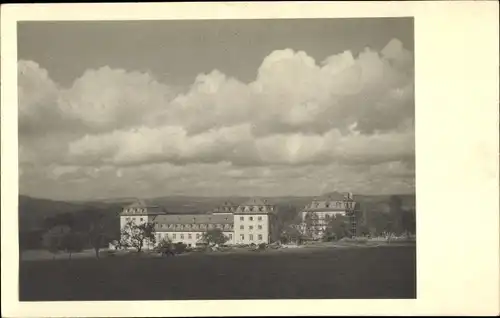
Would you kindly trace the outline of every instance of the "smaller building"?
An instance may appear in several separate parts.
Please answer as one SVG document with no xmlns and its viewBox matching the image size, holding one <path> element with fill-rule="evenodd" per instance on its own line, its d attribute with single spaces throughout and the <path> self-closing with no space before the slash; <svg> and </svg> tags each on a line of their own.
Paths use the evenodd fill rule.
<svg viewBox="0 0 500 318">
<path fill-rule="evenodd" d="M 304 207 L 304 209 L 300 212 L 302 221 L 300 227 L 300 231 L 304 234 L 311 236 L 314 240 L 323 237 L 328 224 L 329 220 L 338 216 L 347 216 L 353 205 L 353 197 L 352 193 L 347 193 L 333 192 L 316 198 L 310 203 Z"/>
</svg>

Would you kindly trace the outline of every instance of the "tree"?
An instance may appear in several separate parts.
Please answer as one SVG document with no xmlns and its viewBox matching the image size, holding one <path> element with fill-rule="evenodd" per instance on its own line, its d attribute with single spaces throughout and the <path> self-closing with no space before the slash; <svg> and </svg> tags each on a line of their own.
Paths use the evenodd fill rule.
<svg viewBox="0 0 500 318">
<path fill-rule="evenodd" d="M 71 259 L 72 253 L 82 251 L 84 246 L 84 242 L 82 234 L 71 231 L 63 236 L 62 239 L 62 249 L 69 253 L 69 259 Z"/>
<path fill-rule="evenodd" d="M 63 240 L 64 236 L 72 230 L 68 226 L 64 225 L 58 225 L 49 229 L 43 234 L 42 239 L 42 246 L 53 254 L 53 259 L 55 259 L 55 254 L 64 249 Z"/>
<path fill-rule="evenodd" d="M 389 202 L 390 210 L 390 214 L 391 218 L 390 227 L 388 228 L 389 232 L 393 232 L 397 234 L 401 234 L 403 232 L 402 225 L 403 212 L 402 205 L 402 200 L 400 196 L 396 195 L 392 195 L 390 198 L 390 204 Z"/>
<path fill-rule="evenodd" d="M 275 222 L 275 227 L 274 229 L 276 233 L 281 233 L 287 225 L 294 223 L 294 219 L 298 216 L 297 209 L 296 207 L 290 204 L 284 205 L 278 205 L 277 208 L 275 215 L 276 215 Z"/>
<path fill-rule="evenodd" d="M 161 253 L 162 256 L 167 255 L 173 255 L 174 247 L 173 243 L 171 239 L 167 237 L 165 237 L 157 244 L 156 249 L 157 252 Z"/>
<path fill-rule="evenodd" d="M 51 235 L 47 235 L 43 237 L 43 241 L 42 243 L 45 249 L 52 253 L 53 257 L 53 261 L 55 259 L 55 255 L 59 252 L 61 248 L 61 244 L 60 243 L 61 239 L 59 236 Z"/>
<path fill-rule="evenodd" d="M 401 220 L 402 226 L 403 231 L 407 233 L 415 234 L 416 230 L 416 218 L 415 211 L 414 209 L 410 209 L 408 210 L 404 210 L 403 213 Z"/>
<path fill-rule="evenodd" d="M 228 239 L 223 233 L 221 229 L 216 228 L 214 229 L 210 229 L 203 233 L 201 240 L 208 244 L 209 245 L 214 244 L 221 245 L 225 243 Z"/>
<path fill-rule="evenodd" d="M 127 222 L 123 228 L 122 228 L 120 240 L 117 247 L 124 248 L 135 248 L 137 252 L 141 252 L 146 243 L 156 245 L 155 227 L 155 223 L 149 222 L 138 224 L 131 220 Z"/>
<path fill-rule="evenodd" d="M 108 241 L 108 237 L 105 232 L 104 227 L 104 223 L 102 220 L 102 215 L 97 216 L 99 217 L 94 218 L 93 222 L 90 224 L 90 228 L 88 234 L 90 244 L 93 248 L 95 252 L 96 258 L 99 259 L 99 252 L 101 248 Z"/>
<path fill-rule="evenodd" d="M 302 236 L 300 232 L 296 227 L 297 226 L 290 225 L 286 227 L 285 227 L 281 233 L 280 238 L 281 244 L 285 244 L 293 242 L 300 244 L 302 239 Z"/>
<path fill-rule="evenodd" d="M 304 234 L 310 238 L 314 238 L 316 237 L 318 233 L 319 218 L 316 212 L 307 212 L 305 218 L 304 217 L 305 232 Z"/>
<path fill-rule="evenodd" d="M 349 217 L 341 215 L 337 215 L 330 218 L 327 224 L 325 232 L 323 236 L 323 240 L 337 240 L 351 235 L 350 227 L 349 222 Z"/>
<path fill-rule="evenodd" d="M 51 229 L 57 226 L 67 226 L 71 228 L 75 225 L 75 218 L 73 214 L 71 213 L 67 212 L 65 213 L 60 213 L 50 217 L 45 218 L 44 223 L 45 228 L 50 230 Z"/>
</svg>

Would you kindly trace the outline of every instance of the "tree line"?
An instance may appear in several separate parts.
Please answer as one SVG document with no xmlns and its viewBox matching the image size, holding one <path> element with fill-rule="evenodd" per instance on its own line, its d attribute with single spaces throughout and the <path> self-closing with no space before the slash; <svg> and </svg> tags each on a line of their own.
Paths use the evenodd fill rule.
<svg viewBox="0 0 500 318">
<path fill-rule="evenodd" d="M 388 235 L 416 234 L 416 219 L 415 208 L 404 208 L 401 196 L 394 195 L 389 198 L 389 211 L 385 211 L 362 203 L 357 203 L 354 210 L 356 222 L 356 236 L 369 236 L 374 237 Z M 324 227 L 321 239 L 328 241 L 341 239 L 345 237 L 350 237 L 353 235 L 349 217 L 340 215 L 330 217 L 326 216 L 324 220 L 320 220 L 319 216 L 313 212 L 307 214 L 304 221 L 296 211 L 294 218 L 280 219 L 280 214 L 278 214 L 278 222 L 280 229 L 280 236 L 279 238 L 282 243 L 293 242 L 300 242 L 306 240 L 310 240 L 314 237 L 319 226 Z"/>
</svg>

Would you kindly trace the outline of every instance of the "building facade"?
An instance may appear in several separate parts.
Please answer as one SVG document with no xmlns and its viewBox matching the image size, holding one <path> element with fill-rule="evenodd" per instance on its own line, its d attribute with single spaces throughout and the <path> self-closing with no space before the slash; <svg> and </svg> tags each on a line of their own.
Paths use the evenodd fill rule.
<svg viewBox="0 0 500 318">
<path fill-rule="evenodd" d="M 334 192 L 329 194 L 315 198 L 312 202 L 305 206 L 300 213 L 302 222 L 299 227 L 302 234 L 312 237 L 314 239 L 322 238 L 324 234 L 330 219 L 339 216 L 351 216 L 353 207 L 355 204 L 352 193 L 344 193 Z M 352 230 L 352 220 L 350 220 L 351 228 Z"/>
<path fill-rule="evenodd" d="M 273 234 L 275 214 L 275 207 L 264 200 L 257 198 L 253 198 L 238 206 L 233 214 L 234 216 L 234 226 L 235 244 L 250 244 L 271 243 Z"/>
<path fill-rule="evenodd" d="M 203 242 L 202 237 L 205 232 L 212 229 L 220 229 L 227 239 L 226 245 L 249 244 L 272 243 L 276 207 L 263 200 L 254 197 L 243 204 L 237 205 L 230 202 L 226 202 L 209 213 L 205 214 L 172 214 L 155 205 L 149 205 L 140 200 L 124 208 L 120 215 L 120 226 L 122 230 L 128 222 L 134 222 L 135 224 L 154 223 L 155 229 L 156 241 L 159 242 L 164 239 L 169 239 L 174 243 L 183 243 L 191 247 Z M 146 242 L 144 248 L 149 250 L 155 246 L 151 242 Z M 114 244 L 109 247 L 114 249 Z"/>
</svg>

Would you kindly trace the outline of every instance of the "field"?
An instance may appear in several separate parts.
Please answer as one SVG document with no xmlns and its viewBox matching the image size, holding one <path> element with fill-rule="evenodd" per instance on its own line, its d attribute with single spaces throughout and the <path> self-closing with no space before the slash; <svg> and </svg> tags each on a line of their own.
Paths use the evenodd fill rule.
<svg viewBox="0 0 500 318">
<path fill-rule="evenodd" d="M 315 299 L 328 298 L 387 299 L 416 297 L 416 263 L 415 246 L 387 246 L 381 247 L 322 249 L 280 252 L 257 252 L 228 254 L 218 253 L 182 255 L 170 258 L 112 257 L 100 259 L 85 258 L 68 260 L 20 261 L 20 301 L 97 300 L 172 300 L 207 299 L 295 299 L 304 298 Z"/>
</svg>

